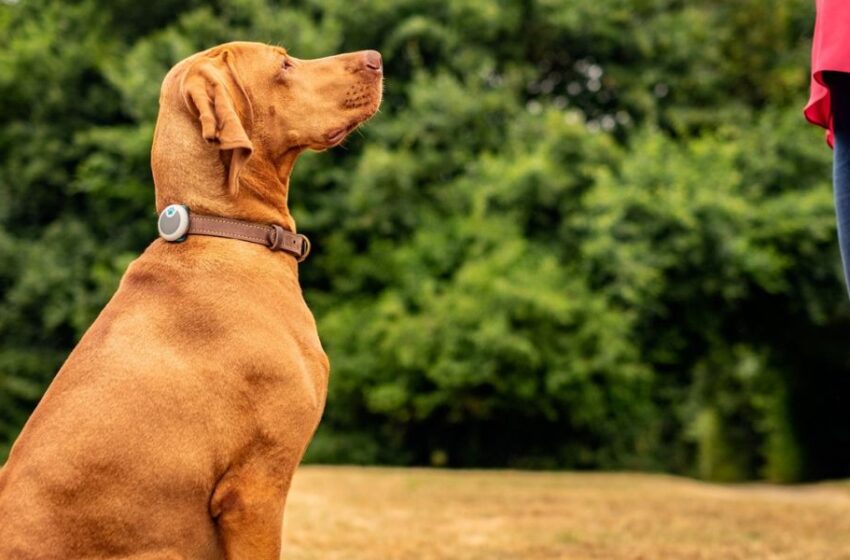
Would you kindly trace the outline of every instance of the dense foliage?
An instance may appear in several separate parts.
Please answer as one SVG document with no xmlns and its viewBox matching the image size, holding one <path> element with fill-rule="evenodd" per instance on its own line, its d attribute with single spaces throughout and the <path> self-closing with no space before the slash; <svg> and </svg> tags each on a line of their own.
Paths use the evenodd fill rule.
<svg viewBox="0 0 850 560">
<path fill-rule="evenodd" d="M 829 178 L 830 154 L 819 132 L 805 124 L 800 112 L 807 93 L 808 39 L 814 16 L 811 0 L 362 0 L 109 1 L 8 0 L 0 5 L 0 431 L 0 444 L 8 446 L 63 359 L 111 295 L 126 265 L 154 237 L 153 194 L 148 158 L 160 80 L 171 64 L 197 50 L 235 38 L 278 43 L 303 59 L 367 47 L 382 50 L 386 66 L 386 99 L 382 112 L 340 150 L 304 156 L 293 179 L 293 214 L 315 243 L 315 254 L 302 269 L 302 280 L 333 364 L 330 403 L 308 458 L 318 461 L 485 466 L 654 469 L 725 480 L 757 478 L 785 481 L 850 474 L 850 346 L 845 344 L 850 314 L 840 277 Z"/>
</svg>

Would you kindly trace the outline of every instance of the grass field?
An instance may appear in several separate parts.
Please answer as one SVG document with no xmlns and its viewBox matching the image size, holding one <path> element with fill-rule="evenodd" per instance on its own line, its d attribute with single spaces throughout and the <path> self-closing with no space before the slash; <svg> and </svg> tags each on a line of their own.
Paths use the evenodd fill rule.
<svg viewBox="0 0 850 560">
<path fill-rule="evenodd" d="M 287 508 L 283 559 L 291 560 L 419 559 L 423 560 L 580 559 L 632 560 L 691 559 L 796 559 L 817 560 L 850 559 L 850 485 L 826 484 L 791 487 L 760 485 L 733 486 L 708 484 L 670 476 L 627 474 L 541 473 L 358 468 L 304 467 L 297 472 Z"/>
</svg>

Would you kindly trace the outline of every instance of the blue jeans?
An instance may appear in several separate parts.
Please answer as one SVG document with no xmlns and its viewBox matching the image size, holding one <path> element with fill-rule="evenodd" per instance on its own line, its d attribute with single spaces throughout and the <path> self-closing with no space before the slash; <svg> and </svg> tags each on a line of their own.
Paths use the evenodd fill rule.
<svg viewBox="0 0 850 560">
<path fill-rule="evenodd" d="M 844 272 L 845 283 L 850 282 L 850 73 L 836 72 L 824 72 L 824 79 L 830 91 L 833 115 L 834 131 L 834 155 L 833 176 L 838 236 Z"/>
</svg>

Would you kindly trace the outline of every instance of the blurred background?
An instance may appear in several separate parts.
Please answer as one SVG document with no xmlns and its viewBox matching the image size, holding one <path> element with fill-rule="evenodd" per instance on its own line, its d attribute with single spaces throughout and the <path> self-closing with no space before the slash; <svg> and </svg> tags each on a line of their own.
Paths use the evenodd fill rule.
<svg viewBox="0 0 850 560">
<path fill-rule="evenodd" d="M 479 0 L 224 0 L 205 2 L 190 0 L 0 0 L 0 461 L 65 357 L 115 290 L 124 269 L 156 236 L 149 153 L 160 82 L 170 65 L 196 51 L 234 39 L 283 44 L 295 57 L 310 58 L 369 48 L 383 52 L 387 93 L 381 113 L 334 151 L 303 156 L 293 177 L 291 203 L 298 227 L 314 241 L 314 253 L 301 269 L 302 283 L 333 365 L 326 415 L 306 460 L 324 463 L 662 471 L 721 481 L 761 479 L 786 482 L 850 476 L 850 310 L 841 277 L 830 185 L 831 154 L 820 131 L 806 124 L 800 112 L 808 94 L 809 47 L 815 8 L 810 0 L 550 0 L 483 2 Z"/>
</svg>

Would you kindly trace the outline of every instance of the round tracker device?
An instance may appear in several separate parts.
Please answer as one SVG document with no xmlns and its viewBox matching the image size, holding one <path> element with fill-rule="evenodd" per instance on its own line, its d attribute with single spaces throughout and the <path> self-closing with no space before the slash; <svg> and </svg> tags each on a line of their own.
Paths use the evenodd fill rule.
<svg viewBox="0 0 850 560">
<path fill-rule="evenodd" d="M 166 207 L 161 213 L 158 220 L 158 227 L 159 235 L 165 240 L 171 242 L 179 242 L 185 240 L 185 235 L 189 228 L 189 212 L 186 206 L 177 204 L 173 204 Z"/>
</svg>

